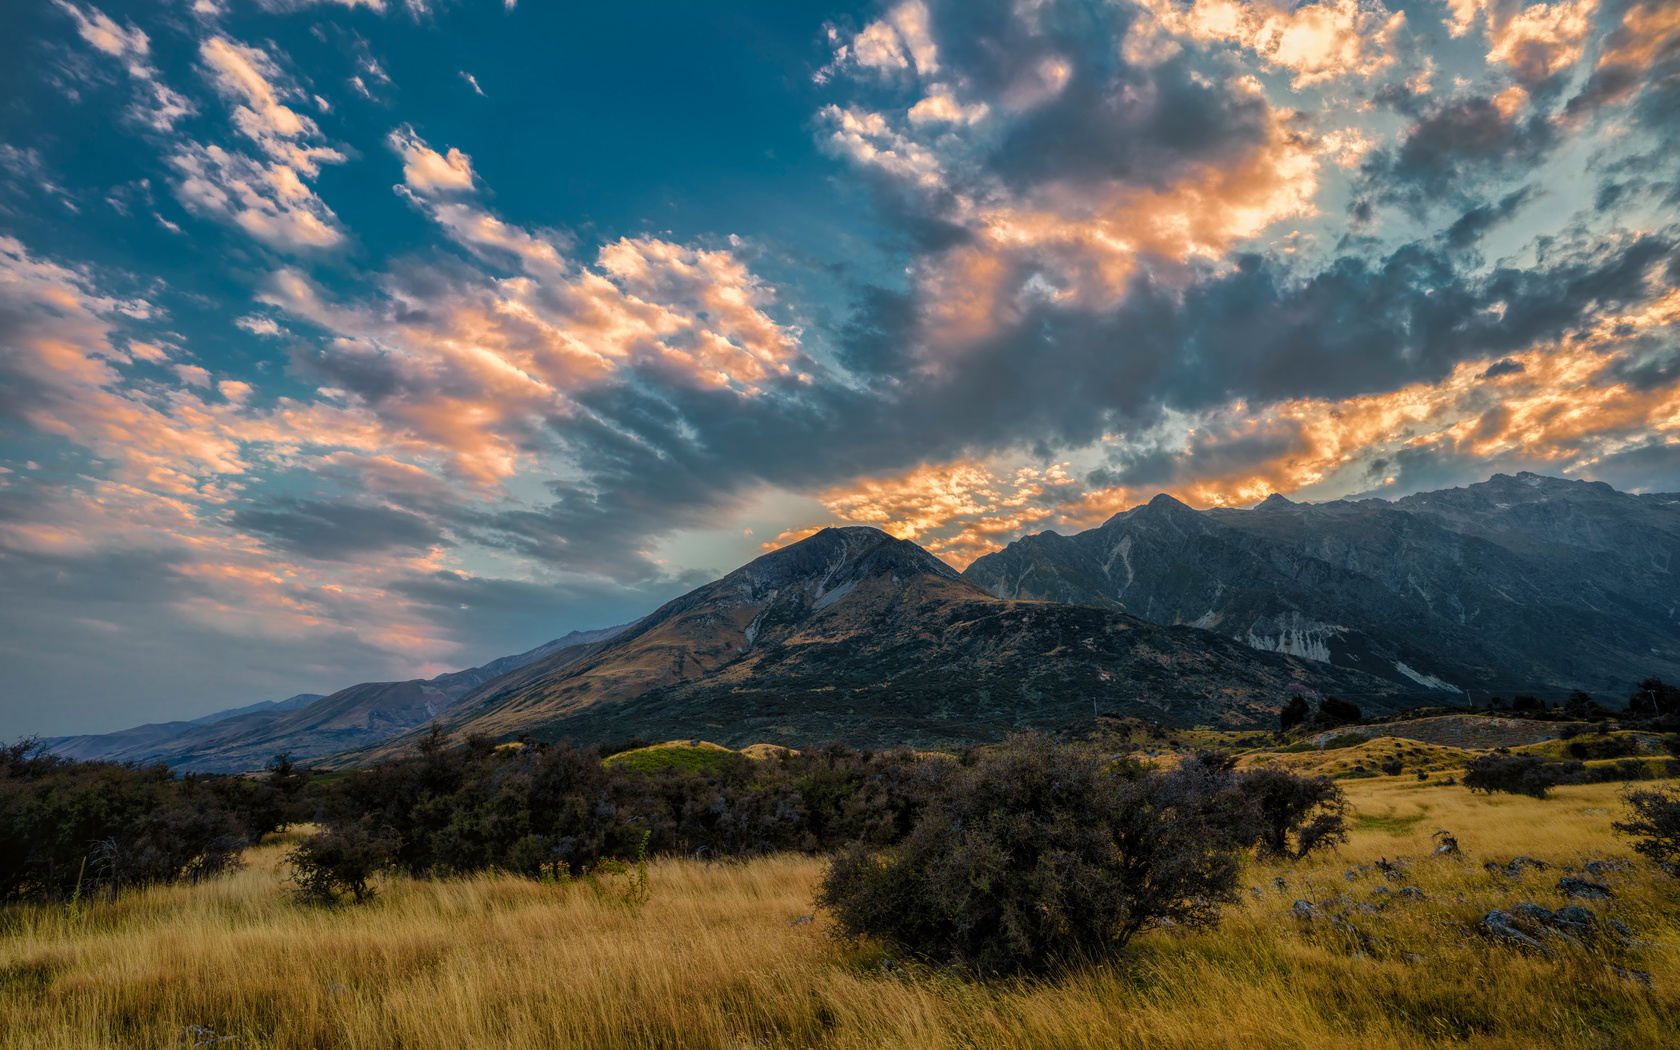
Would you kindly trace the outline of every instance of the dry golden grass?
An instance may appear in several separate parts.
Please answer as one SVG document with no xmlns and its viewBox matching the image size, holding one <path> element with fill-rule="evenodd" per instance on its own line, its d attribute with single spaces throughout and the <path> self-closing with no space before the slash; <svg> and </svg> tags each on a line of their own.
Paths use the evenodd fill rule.
<svg viewBox="0 0 1680 1050">
<path fill-rule="evenodd" d="M 1544 802 L 1514 797 L 1482 798 L 1432 782 L 1386 778 L 1349 782 L 1360 826 L 1341 854 L 1303 865 L 1254 866 L 1245 880 L 1260 889 L 1211 933 L 1149 932 L 1125 961 L 1046 981 L 973 981 L 923 966 L 881 968 L 878 948 L 836 945 L 816 922 L 803 925 L 821 862 L 796 856 L 717 866 L 674 860 L 654 864 L 652 902 L 632 910 L 577 885 L 559 888 L 498 876 L 435 882 L 392 880 L 371 905 L 325 910 L 293 903 L 276 868 L 285 845 L 263 846 L 244 871 L 207 885 L 141 891 L 71 917 L 62 906 L 0 911 L 0 1048 L 178 1047 L 191 1024 L 239 1037 L 225 1047 L 465 1050 L 469 1048 L 790 1047 L 1187 1047 L 1425 1047 L 1449 1040 L 1476 1047 L 1674 1047 L 1680 1038 L 1679 882 L 1643 866 L 1611 880 L 1619 897 L 1607 910 L 1631 925 L 1647 947 L 1608 954 L 1566 951 L 1553 960 L 1527 958 L 1462 932 L 1487 909 L 1525 899 L 1559 907 L 1556 869 L 1511 879 L 1483 871 L 1482 861 L 1526 854 L 1560 865 L 1628 851 L 1608 828 L 1619 807 L 1615 786 L 1566 787 Z M 1418 885 L 1428 899 L 1391 903 L 1381 915 L 1354 919 L 1375 941 L 1363 950 L 1334 932 L 1303 930 L 1288 913 L 1296 897 L 1376 900 L 1375 888 Z M 1359 863 L 1412 856 L 1400 884 L 1369 873 L 1350 883 L 1342 873 Z M 1451 828 L 1466 850 L 1462 858 L 1430 858 L 1430 833 Z M 1651 989 L 1614 976 L 1609 962 L 1653 973 Z"/>
</svg>

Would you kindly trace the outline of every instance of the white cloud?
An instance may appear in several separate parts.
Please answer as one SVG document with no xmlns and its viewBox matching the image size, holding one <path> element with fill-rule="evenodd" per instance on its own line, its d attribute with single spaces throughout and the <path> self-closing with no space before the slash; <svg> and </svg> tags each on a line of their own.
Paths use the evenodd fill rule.
<svg viewBox="0 0 1680 1050">
<path fill-rule="evenodd" d="M 473 75 L 463 70 L 459 74 L 480 97 L 487 97 L 485 93 Z"/>
<path fill-rule="evenodd" d="M 457 149 L 449 148 L 445 156 L 430 148 L 415 132 L 412 127 L 406 125 L 390 133 L 387 142 L 403 161 L 405 184 L 409 190 L 424 195 L 453 191 L 472 191 L 474 183 L 470 157 Z"/>
<path fill-rule="evenodd" d="M 160 132 L 169 132 L 177 121 L 196 112 L 192 102 L 163 83 L 157 71 L 149 62 L 149 38 L 136 26 L 123 27 L 95 8 L 82 8 L 65 0 L 55 0 L 58 6 L 73 18 L 82 39 L 97 50 L 120 60 L 136 86 L 136 98 L 128 113 L 129 117 Z"/>
<path fill-rule="evenodd" d="M 236 326 L 253 334 L 267 336 L 277 336 L 283 334 L 284 330 L 271 318 L 255 315 L 250 315 L 238 318 L 235 322 Z"/>
<path fill-rule="evenodd" d="M 293 251 L 333 247 L 344 240 L 336 215 L 299 177 L 291 167 L 281 164 L 265 164 L 244 155 L 226 151 L 219 147 L 190 143 L 168 160 L 182 178 L 175 191 L 183 204 L 197 214 L 233 224 L 270 247 Z"/>
</svg>

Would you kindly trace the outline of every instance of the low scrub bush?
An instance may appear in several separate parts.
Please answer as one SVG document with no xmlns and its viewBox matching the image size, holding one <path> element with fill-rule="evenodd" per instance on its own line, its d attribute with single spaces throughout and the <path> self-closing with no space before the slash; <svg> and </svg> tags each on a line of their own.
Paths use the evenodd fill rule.
<svg viewBox="0 0 1680 1050">
<path fill-rule="evenodd" d="M 292 849 L 286 858 L 293 871 L 292 880 L 301 899 L 313 903 L 336 903 L 348 892 L 357 903 L 372 897 L 369 880 L 389 866 L 402 843 L 400 837 L 387 828 L 371 829 L 363 824 L 330 828 L 309 837 Z"/>
<path fill-rule="evenodd" d="M 1543 800 L 1549 789 L 1580 776 L 1586 768 L 1579 762 L 1551 763 L 1538 756 L 1493 754 L 1479 757 L 1470 764 L 1463 777 L 1463 783 L 1474 792 L 1491 794 L 1497 792 L 1521 794 Z"/>
<path fill-rule="evenodd" d="M 904 843 L 885 851 L 857 842 L 833 858 L 819 892 L 818 902 L 832 913 L 839 936 L 877 936 L 913 955 L 986 973 L 1042 971 L 1067 962 L 1113 955 L 1153 920 L 1200 928 L 1218 921 L 1220 906 L 1236 900 L 1237 880 L 1247 849 L 1258 844 L 1269 855 L 1300 856 L 1341 838 L 1341 794 L 1329 781 L 1305 781 L 1279 769 L 1235 774 L 1231 757 L 1213 752 L 1166 771 L 1150 769 L 1084 745 L 1058 745 L 1038 736 L 1021 736 L 932 782 L 926 806 Z"/>
<path fill-rule="evenodd" d="M 323 794 L 314 819 L 328 831 L 387 829 L 394 844 L 387 865 L 410 875 L 449 874 L 495 869 L 553 879 L 580 877 L 608 858 L 633 856 L 644 847 L 651 854 L 733 857 L 759 855 L 784 850 L 817 851 L 855 840 L 879 844 L 898 840 L 907 833 L 919 809 L 924 783 L 944 762 L 904 752 L 867 754 L 836 746 L 757 761 L 731 751 L 704 752 L 718 757 L 694 768 L 678 761 L 645 769 L 623 759 L 604 763 L 598 750 L 529 742 L 521 748 L 497 748 L 483 739 L 452 749 L 436 734 L 413 756 L 352 772 Z"/>
</svg>

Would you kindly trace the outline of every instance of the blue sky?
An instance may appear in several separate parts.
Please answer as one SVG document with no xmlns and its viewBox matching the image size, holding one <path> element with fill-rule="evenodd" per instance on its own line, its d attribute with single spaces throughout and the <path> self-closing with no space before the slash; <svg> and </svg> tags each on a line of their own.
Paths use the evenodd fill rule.
<svg viewBox="0 0 1680 1050">
<path fill-rule="evenodd" d="M 0 609 L 0 733 L 95 731 L 366 681 L 437 673 L 640 615 L 668 597 L 826 524 L 875 524 L 962 564 L 1029 531 L 1084 529 L 1163 490 L 1198 506 L 1407 493 L 1525 468 L 1643 490 L 1680 490 L 1676 140 L 1680 118 L 1680 16 L 1657 2 L 1125 2 L 623 5 L 30 0 L 10 6 L 0 49 Z"/>
</svg>

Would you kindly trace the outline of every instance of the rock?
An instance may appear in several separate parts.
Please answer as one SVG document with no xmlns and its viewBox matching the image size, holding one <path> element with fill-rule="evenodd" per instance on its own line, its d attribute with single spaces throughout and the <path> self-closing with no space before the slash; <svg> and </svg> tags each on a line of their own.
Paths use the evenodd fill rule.
<svg viewBox="0 0 1680 1050">
<path fill-rule="evenodd" d="M 1652 986 L 1652 978 L 1649 972 L 1628 970 L 1614 965 L 1610 965 L 1606 968 L 1618 977 L 1641 985 L 1648 988 Z"/>
<path fill-rule="evenodd" d="M 1501 865 L 1496 862 L 1490 861 L 1483 864 L 1486 870 L 1513 878 L 1519 877 L 1526 866 L 1539 870 L 1544 870 L 1550 866 L 1545 862 L 1525 856 L 1520 856 L 1515 858 L 1506 865 Z"/>
<path fill-rule="evenodd" d="M 1579 935 L 1589 935 L 1597 930 L 1597 917 L 1591 910 L 1579 905 L 1566 905 L 1553 914 L 1553 925 Z"/>
<path fill-rule="evenodd" d="M 1557 889 L 1570 896 L 1578 896 L 1590 899 L 1611 899 L 1614 895 L 1610 888 L 1606 885 L 1575 877 L 1563 877 L 1557 885 Z"/>
<path fill-rule="evenodd" d="M 1456 854 L 1461 852 L 1458 840 L 1448 831 L 1442 829 L 1432 834 L 1432 840 L 1440 839 L 1440 844 L 1433 850 L 1436 856 Z M 1447 782 L 1450 786 L 1453 782 L 1449 777 Z"/>
<path fill-rule="evenodd" d="M 799 916 L 793 919 L 790 925 L 795 926 L 805 925 L 814 921 L 814 915 L 808 914 Z"/>
<path fill-rule="evenodd" d="M 1601 808 L 1586 808 L 1582 810 L 1583 814 L 1591 815 L 1598 814 L 1608 814 L 1609 811 Z"/>
<path fill-rule="evenodd" d="M 1526 952 L 1547 956 L 1554 955 L 1552 949 L 1518 928 L 1514 923 L 1514 917 L 1506 911 L 1496 909 L 1489 912 L 1477 925 L 1477 931 L 1497 942 Z"/>
<path fill-rule="evenodd" d="M 1606 919 L 1609 926 L 1620 936 L 1624 938 L 1631 938 L 1633 935 L 1631 929 L 1621 922 L 1613 918 Z"/>
<path fill-rule="evenodd" d="M 1589 874 L 1601 877 L 1609 873 L 1619 873 L 1629 870 L 1630 866 L 1627 862 L 1616 860 L 1609 861 L 1599 860 L 1592 860 L 1585 863 L 1584 868 Z"/>
<path fill-rule="evenodd" d="M 1264 895 L 1264 892 L 1260 886 L 1254 886 L 1250 888 L 1251 895 L 1256 899 L 1263 899 Z"/>
<path fill-rule="evenodd" d="M 1526 919 L 1544 926 L 1552 926 L 1555 920 L 1555 915 L 1551 910 L 1540 905 L 1526 902 L 1519 902 L 1511 907 L 1510 912 L 1519 918 Z"/>
<path fill-rule="evenodd" d="M 1425 898 L 1425 894 L 1418 887 L 1404 887 L 1399 892 L 1400 897 L 1420 900 Z"/>
<path fill-rule="evenodd" d="M 1289 884 L 1285 878 L 1279 876 L 1273 878 L 1272 882 L 1274 889 L 1279 892 L 1285 892 L 1289 888 Z"/>
<path fill-rule="evenodd" d="M 1302 899 L 1297 899 L 1292 906 L 1292 913 L 1296 918 L 1307 921 L 1321 917 L 1322 913 L 1316 905 L 1309 901 Z"/>
</svg>

